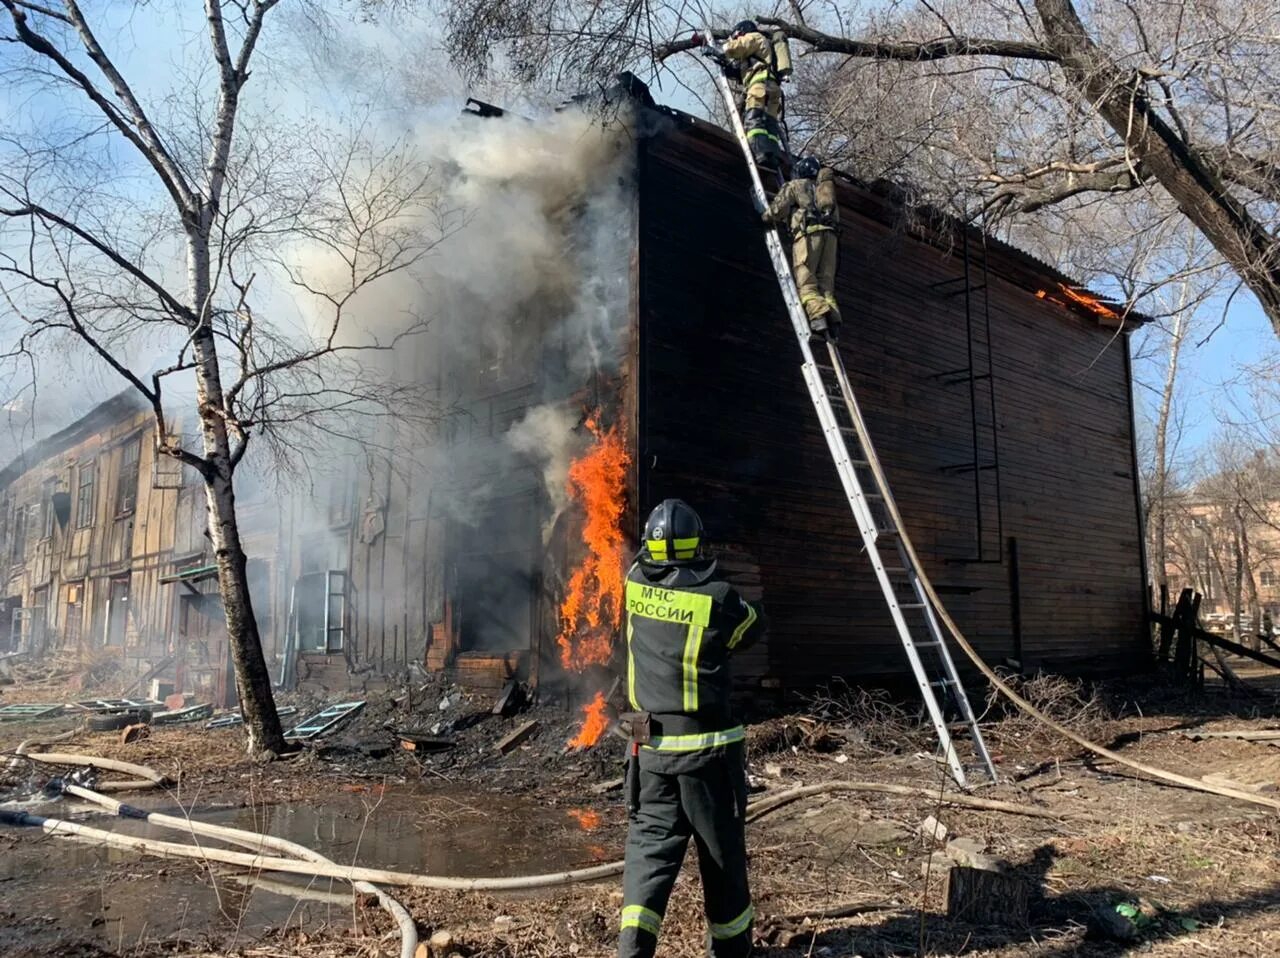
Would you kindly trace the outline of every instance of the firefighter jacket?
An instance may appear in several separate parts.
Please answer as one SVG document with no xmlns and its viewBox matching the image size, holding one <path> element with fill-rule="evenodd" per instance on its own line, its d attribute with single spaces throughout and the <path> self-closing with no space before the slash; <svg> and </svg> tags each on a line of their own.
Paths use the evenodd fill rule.
<svg viewBox="0 0 1280 958">
<path fill-rule="evenodd" d="M 730 704 L 731 683 L 729 657 L 755 642 L 763 633 L 764 623 L 759 609 L 743 600 L 731 585 L 717 577 L 715 559 L 678 566 L 661 566 L 640 560 L 628 572 L 625 594 L 628 692 L 632 708 L 651 713 L 652 738 L 645 748 L 663 752 L 690 752 L 743 740 L 743 727 L 734 721 Z"/>
<path fill-rule="evenodd" d="M 786 183 L 776 194 L 763 218 L 766 222 L 781 226 L 785 220 L 793 238 L 798 239 L 807 234 L 827 230 L 833 230 L 839 225 L 839 212 L 834 200 L 834 175 L 829 168 L 824 167 L 818 172 L 817 180 L 805 179 L 793 179 Z"/>
<path fill-rule="evenodd" d="M 722 48 L 723 54 L 731 60 L 741 62 L 743 86 L 748 87 L 754 83 L 768 80 L 777 81 L 773 63 L 773 50 L 768 38 L 762 32 L 752 32 L 726 40 Z"/>
</svg>

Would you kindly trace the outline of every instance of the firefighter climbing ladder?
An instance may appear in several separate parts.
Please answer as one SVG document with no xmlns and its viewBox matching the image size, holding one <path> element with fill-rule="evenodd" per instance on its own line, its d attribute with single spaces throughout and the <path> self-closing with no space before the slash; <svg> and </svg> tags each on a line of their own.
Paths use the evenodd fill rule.
<svg viewBox="0 0 1280 958">
<path fill-rule="evenodd" d="M 898 521 L 898 514 L 836 344 L 826 342 L 829 365 L 818 362 L 813 355 L 807 318 L 778 231 L 766 231 L 766 243 L 804 361 L 802 373 L 869 558 L 922 695 L 945 758 L 958 785 L 967 786 L 966 772 L 952 739 L 952 730 L 968 730 L 982 771 L 995 782 L 996 773 L 971 706 L 949 653 L 937 615 L 928 597 Z M 738 111 L 736 99 L 724 75 L 716 72 L 716 81 L 747 163 L 756 209 L 762 213 L 769 203 Z M 943 707 L 950 700 L 962 721 L 949 723 Z M 896 564 L 887 566 L 882 552 L 890 552 Z"/>
</svg>

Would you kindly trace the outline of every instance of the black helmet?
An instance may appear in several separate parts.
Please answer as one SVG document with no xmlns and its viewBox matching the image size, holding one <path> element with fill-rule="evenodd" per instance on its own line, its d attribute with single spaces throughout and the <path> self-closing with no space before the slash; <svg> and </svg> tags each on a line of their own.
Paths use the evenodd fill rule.
<svg viewBox="0 0 1280 958">
<path fill-rule="evenodd" d="M 796 161 L 793 170 L 794 178 L 815 179 L 820 171 L 821 164 L 817 159 L 811 156 L 805 156 Z"/>
<path fill-rule="evenodd" d="M 679 499 L 666 499 L 652 511 L 645 525 L 643 555 L 651 563 L 662 565 L 675 564 L 700 558 L 704 552 L 702 544 L 704 532 L 700 517 L 687 503 Z"/>
<path fill-rule="evenodd" d="M 735 24 L 732 32 L 732 36 L 737 37 L 749 33 L 758 32 L 758 27 L 755 21 L 749 19 L 745 19 Z"/>
</svg>

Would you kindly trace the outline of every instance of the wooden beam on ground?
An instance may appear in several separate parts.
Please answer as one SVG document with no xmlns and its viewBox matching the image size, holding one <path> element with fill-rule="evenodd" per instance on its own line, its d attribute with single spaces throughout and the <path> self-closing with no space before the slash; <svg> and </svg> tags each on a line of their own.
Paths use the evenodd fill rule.
<svg viewBox="0 0 1280 958">
<path fill-rule="evenodd" d="M 500 754 L 506 754 L 521 744 L 537 731 L 539 724 L 535 718 L 525 722 L 496 743 L 495 748 Z"/>
</svg>

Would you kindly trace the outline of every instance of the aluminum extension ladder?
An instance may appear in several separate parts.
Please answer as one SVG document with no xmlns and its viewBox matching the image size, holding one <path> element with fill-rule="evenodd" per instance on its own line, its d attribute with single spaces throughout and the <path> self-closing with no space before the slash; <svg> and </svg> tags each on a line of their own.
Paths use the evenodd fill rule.
<svg viewBox="0 0 1280 958">
<path fill-rule="evenodd" d="M 953 777 L 960 786 L 968 786 L 966 771 L 952 740 L 952 730 L 967 729 L 982 771 L 994 782 L 997 776 L 975 716 L 948 649 L 937 616 L 903 540 L 903 531 L 895 520 L 897 512 L 849 380 L 839 349 L 831 341 L 826 342 L 828 363 L 819 363 L 813 355 L 807 318 L 780 238 L 774 229 L 765 232 L 768 250 L 803 358 L 802 373 L 860 534 Z M 716 71 L 716 81 L 747 164 L 752 184 L 752 197 L 759 213 L 767 208 L 768 201 L 738 110 L 737 101 L 723 73 Z M 962 720 L 949 723 L 943 703 L 951 702 Z M 885 564 L 884 552 L 891 554 L 894 564 Z M 710 41 L 710 30 L 702 33 Z"/>
</svg>

